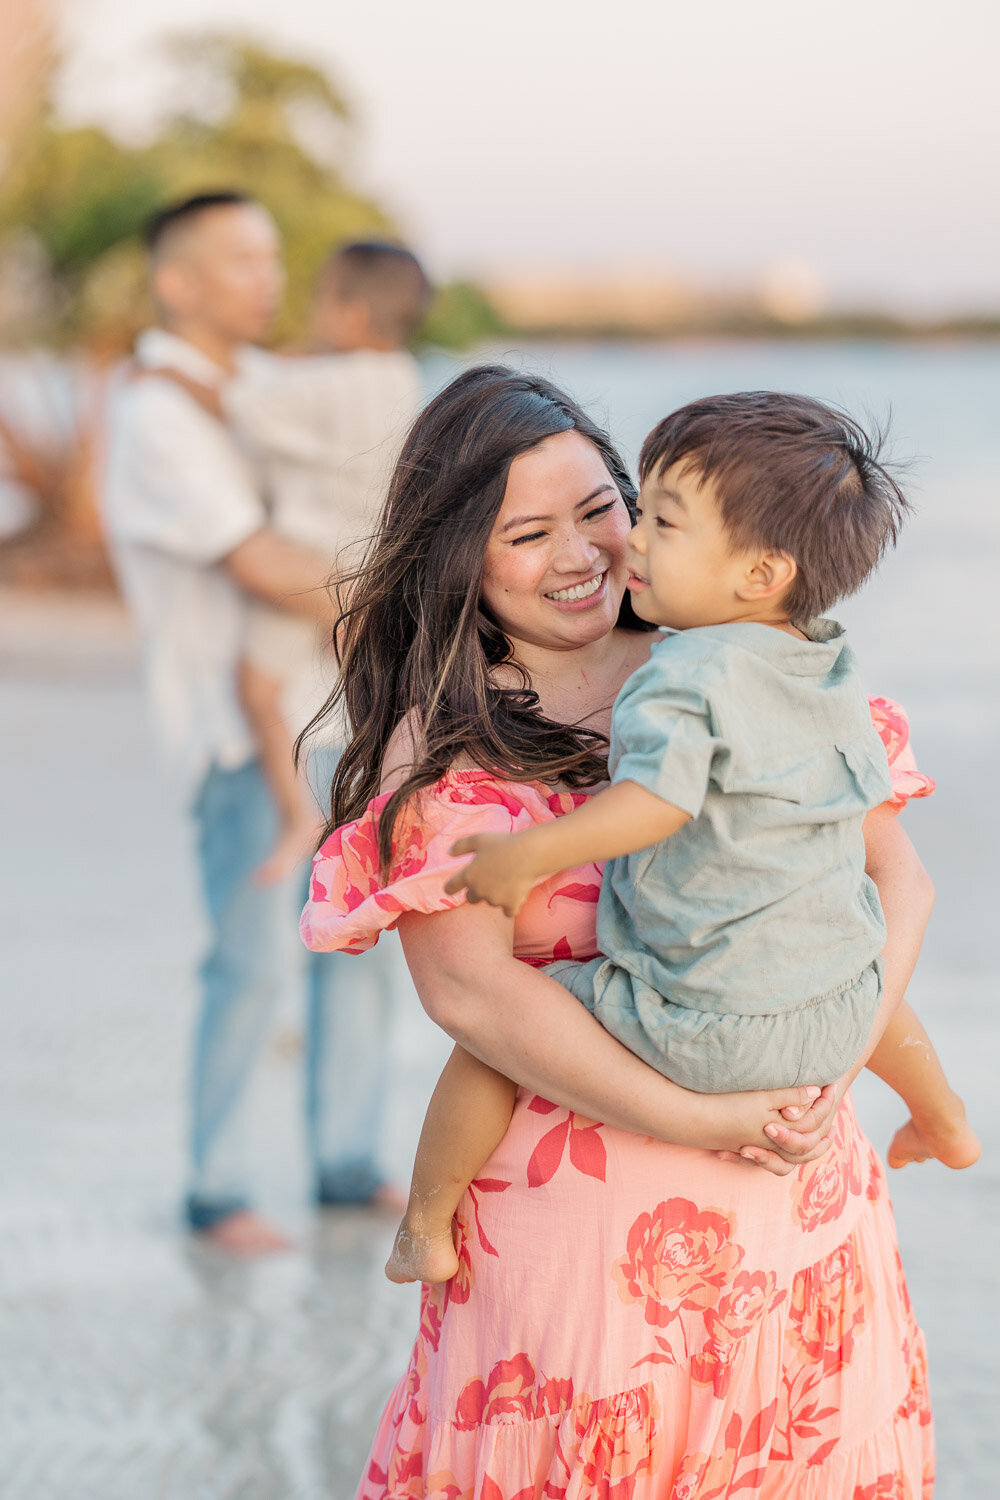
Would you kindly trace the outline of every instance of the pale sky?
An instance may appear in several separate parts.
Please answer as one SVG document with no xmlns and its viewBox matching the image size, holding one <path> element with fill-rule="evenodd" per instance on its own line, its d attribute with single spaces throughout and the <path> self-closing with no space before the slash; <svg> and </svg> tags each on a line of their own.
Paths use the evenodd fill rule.
<svg viewBox="0 0 1000 1500">
<path fill-rule="evenodd" d="M 514 267 L 658 266 L 706 280 L 756 281 L 778 263 L 799 264 L 828 288 L 835 305 L 880 304 L 924 312 L 1000 308 L 1000 7 L 990 0 L 840 0 L 602 0 L 354 0 L 61 0 L 70 59 L 64 100 L 73 113 L 136 129 L 163 97 L 164 80 L 153 61 L 156 37 L 176 29 L 236 29 L 330 67 L 357 107 L 360 123 L 356 168 L 363 184 L 389 206 L 438 275 Z"/>
</svg>

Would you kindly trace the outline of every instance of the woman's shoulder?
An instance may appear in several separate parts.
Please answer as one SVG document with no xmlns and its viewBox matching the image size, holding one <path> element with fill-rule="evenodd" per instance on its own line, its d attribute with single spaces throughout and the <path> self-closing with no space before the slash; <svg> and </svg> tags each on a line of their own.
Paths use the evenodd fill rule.
<svg viewBox="0 0 1000 1500">
<path fill-rule="evenodd" d="M 872 722 L 886 750 L 893 793 L 888 804 L 897 811 L 901 810 L 909 800 L 929 796 L 934 792 L 936 784 L 932 778 L 919 770 L 910 740 L 910 726 L 906 710 L 897 701 L 881 696 L 872 696 L 868 700 Z"/>
<path fill-rule="evenodd" d="M 317 951 L 363 952 L 405 912 L 433 913 L 449 909 L 462 903 L 465 894 L 447 895 L 445 885 L 464 860 L 451 852 L 453 844 L 464 836 L 482 833 L 510 833 L 551 820 L 584 800 L 580 794 L 553 792 L 537 783 L 518 782 L 475 767 L 453 769 L 407 798 L 394 821 L 390 870 L 383 872 L 379 855 L 379 823 L 393 792 L 389 790 L 372 800 L 361 817 L 334 830 L 314 857 L 310 893 L 299 928 L 306 945 Z"/>
</svg>

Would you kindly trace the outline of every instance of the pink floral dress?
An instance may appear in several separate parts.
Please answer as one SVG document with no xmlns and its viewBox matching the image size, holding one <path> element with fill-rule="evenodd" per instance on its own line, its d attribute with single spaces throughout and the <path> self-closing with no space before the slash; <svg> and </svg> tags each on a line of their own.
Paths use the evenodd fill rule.
<svg viewBox="0 0 1000 1500">
<path fill-rule="evenodd" d="M 466 1195 L 458 1213 L 460 1271 L 449 1285 L 423 1288 L 419 1331 L 408 1367 L 388 1401 L 358 1493 L 359 1500 L 705 1500 L 734 1495 L 773 1500 L 927 1500 L 933 1484 L 933 1454 L 923 1341 L 907 1297 L 882 1165 L 845 1101 L 829 1153 L 786 1179 L 604 1126 L 521 1090 L 507 1136 Z M 375 836 L 380 797 L 357 822 L 337 830 L 318 853 L 301 931 L 309 947 L 362 952 L 405 911 L 436 912 L 458 904 L 442 887 L 459 862 L 446 852 L 454 839 L 475 831 L 509 831 L 561 815 L 582 799 L 472 771 L 449 773 L 400 818 L 392 879 L 380 881 Z M 599 870 L 593 866 L 562 875 L 535 889 L 515 924 L 515 954 L 535 966 L 561 956 L 592 957 Z M 934 789 L 913 765 L 904 713 L 886 700 L 872 700 L 873 717 L 889 752 L 896 806 Z"/>
</svg>

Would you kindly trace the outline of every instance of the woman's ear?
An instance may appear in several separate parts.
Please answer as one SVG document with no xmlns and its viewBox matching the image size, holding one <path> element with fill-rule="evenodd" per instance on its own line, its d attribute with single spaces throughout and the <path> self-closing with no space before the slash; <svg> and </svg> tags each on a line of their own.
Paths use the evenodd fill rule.
<svg viewBox="0 0 1000 1500">
<path fill-rule="evenodd" d="M 742 586 L 737 591 L 738 597 L 748 601 L 760 601 L 773 598 L 786 592 L 797 576 L 797 563 L 787 552 L 769 551 L 759 555 L 746 572 Z"/>
</svg>

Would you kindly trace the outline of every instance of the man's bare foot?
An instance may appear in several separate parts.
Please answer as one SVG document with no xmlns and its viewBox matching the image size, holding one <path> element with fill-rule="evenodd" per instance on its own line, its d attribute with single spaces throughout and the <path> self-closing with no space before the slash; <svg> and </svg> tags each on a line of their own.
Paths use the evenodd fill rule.
<svg viewBox="0 0 1000 1500">
<path fill-rule="evenodd" d="M 393 1248 L 385 1268 L 385 1273 L 389 1280 L 399 1284 L 417 1281 L 431 1283 L 446 1282 L 456 1274 L 459 1264 L 450 1224 L 446 1230 L 437 1230 L 427 1233 L 417 1230 L 404 1218 L 397 1232 Z"/>
<path fill-rule="evenodd" d="M 278 884 L 292 875 L 313 855 L 323 824 L 311 817 L 282 828 L 269 855 L 257 868 L 254 874 L 254 881 L 260 885 Z"/>
<path fill-rule="evenodd" d="M 964 1106 L 956 1097 L 954 1111 L 935 1122 L 918 1124 L 911 1118 L 896 1132 L 887 1154 L 889 1167 L 901 1168 L 909 1163 L 936 1159 L 956 1170 L 972 1166 L 981 1156 L 981 1144 L 967 1122 Z"/>
<path fill-rule="evenodd" d="M 242 1210 L 226 1216 L 198 1233 L 201 1239 L 213 1247 L 238 1256 L 249 1256 L 279 1252 L 292 1248 L 292 1242 L 274 1226 L 259 1215 L 249 1210 Z"/>
</svg>

